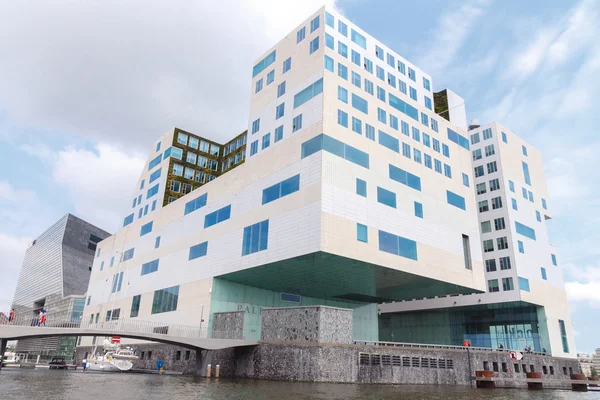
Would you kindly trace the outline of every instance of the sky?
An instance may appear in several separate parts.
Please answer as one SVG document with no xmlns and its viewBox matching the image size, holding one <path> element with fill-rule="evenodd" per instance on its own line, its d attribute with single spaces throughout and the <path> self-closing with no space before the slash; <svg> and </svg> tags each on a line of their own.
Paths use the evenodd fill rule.
<svg viewBox="0 0 600 400">
<path fill-rule="evenodd" d="M 56 0 L 52 2 L 6 2 L 0 15 L 0 258 L 0 310 L 9 310 L 26 246 L 68 211 L 112 233 L 118 228 L 154 140 L 175 126 L 223 142 L 247 128 L 252 65 L 263 53 L 325 3 L 321 0 L 286 1 L 268 0 L 145 1 L 95 1 L 77 2 Z M 396 0 L 326 0 L 356 24 L 432 76 L 435 92 L 448 87 L 465 99 L 468 119 L 477 118 L 482 124 L 496 120 L 542 151 L 553 217 L 548 223 L 551 240 L 558 249 L 558 259 L 564 270 L 578 352 L 593 352 L 600 344 L 600 238 L 597 228 L 600 223 L 600 181 L 594 165 L 600 150 L 600 136 L 594 134 L 600 123 L 600 113 L 594 99 L 600 96 L 600 2 L 549 0 L 486 0 L 401 2 Z"/>
</svg>

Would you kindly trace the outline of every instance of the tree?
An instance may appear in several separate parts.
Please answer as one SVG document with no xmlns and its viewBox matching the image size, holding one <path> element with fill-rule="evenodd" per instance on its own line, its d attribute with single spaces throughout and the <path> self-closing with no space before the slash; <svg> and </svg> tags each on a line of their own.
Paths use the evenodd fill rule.
<svg viewBox="0 0 600 400">
<path fill-rule="evenodd" d="M 592 366 L 591 369 L 591 377 L 595 380 L 599 379 L 598 378 L 598 373 L 595 367 Z"/>
</svg>

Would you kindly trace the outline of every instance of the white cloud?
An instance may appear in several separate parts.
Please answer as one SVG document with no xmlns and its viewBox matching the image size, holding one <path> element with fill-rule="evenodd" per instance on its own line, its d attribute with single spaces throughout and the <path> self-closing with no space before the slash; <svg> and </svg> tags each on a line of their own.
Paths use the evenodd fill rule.
<svg viewBox="0 0 600 400">
<path fill-rule="evenodd" d="M 26 247 L 30 242 L 32 238 L 13 236 L 0 232 L 0 268 L 2 279 L 0 279 L 0 312 L 5 312 L 10 309 L 14 292 L 16 286 Z"/>
<path fill-rule="evenodd" d="M 600 308 L 600 282 L 589 282 L 585 283 L 575 282 L 567 282 L 565 285 L 567 292 L 568 297 L 570 302 L 575 303 L 584 303 L 584 304 L 594 308 Z"/>
<path fill-rule="evenodd" d="M 3 5 L 0 20 L 0 46 L 4 55 L 0 66 L 0 107 L 14 123 L 43 127 L 48 130 L 85 136 L 96 142 L 118 143 L 128 148 L 145 149 L 153 140 L 172 127 L 177 126 L 217 140 L 225 140 L 247 128 L 248 110 L 252 65 L 261 55 L 323 4 L 323 0 L 309 0 L 293 2 L 275 0 L 249 1 L 229 0 L 145 2 L 143 8 L 136 2 L 109 1 L 95 2 L 74 2 L 61 0 L 50 3 L 9 2 Z M 326 0 L 327 5 L 336 0 Z"/>
<path fill-rule="evenodd" d="M 99 144 L 94 152 L 85 149 L 69 148 L 59 152 L 53 167 L 53 177 L 56 182 L 64 187 L 75 206 L 75 214 L 87 221 L 111 233 L 115 231 L 125 213 L 126 207 L 147 159 L 135 154 L 127 154 L 106 144 Z"/>
<path fill-rule="evenodd" d="M 474 0 L 466 3 L 456 9 L 441 15 L 437 23 L 438 28 L 431 34 L 431 44 L 423 46 L 426 52 L 418 56 L 416 64 L 424 67 L 434 78 L 443 72 L 446 67 L 452 63 L 476 23 L 489 5 L 491 1 L 487 0 Z"/>
</svg>

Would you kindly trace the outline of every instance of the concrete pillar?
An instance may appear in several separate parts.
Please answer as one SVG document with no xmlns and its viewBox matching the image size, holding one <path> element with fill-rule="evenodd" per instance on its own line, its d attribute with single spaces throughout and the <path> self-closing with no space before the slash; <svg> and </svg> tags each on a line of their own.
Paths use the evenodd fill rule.
<svg viewBox="0 0 600 400">
<path fill-rule="evenodd" d="M 5 351 L 6 352 L 8 340 L 6 339 L 0 339 L 0 372 L 2 368 L 2 362 L 4 355 Z"/>
<path fill-rule="evenodd" d="M 211 364 L 212 360 L 213 351 L 204 350 L 200 349 L 197 349 L 196 352 L 195 376 L 206 377 L 207 375 L 206 371 L 209 364 Z"/>
</svg>

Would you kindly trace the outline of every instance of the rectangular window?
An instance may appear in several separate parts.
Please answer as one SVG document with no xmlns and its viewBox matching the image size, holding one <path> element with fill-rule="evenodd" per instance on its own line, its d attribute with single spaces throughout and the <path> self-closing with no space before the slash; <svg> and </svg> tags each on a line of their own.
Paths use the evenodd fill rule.
<svg viewBox="0 0 600 400">
<path fill-rule="evenodd" d="M 294 176 L 276 184 L 267 188 L 263 190 L 262 201 L 263 205 L 296 192 L 299 190 L 300 180 L 300 175 L 298 174 Z"/>
<path fill-rule="evenodd" d="M 372 61 L 371 61 L 365 57 L 364 58 L 364 69 L 370 73 L 372 74 L 373 72 L 373 65 Z"/>
<path fill-rule="evenodd" d="M 347 25 L 343 22 L 339 20 L 338 21 L 338 32 L 342 34 L 343 36 L 347 37 Z"/>
<path fill-rule="evenodd" d="M 494 162 L 487 163 L 487 167 L 488 173 L 489 174 L 493 173 L 497 171 L 497 165 L 496 161 L 492 161 Z"/>
<path fill-rule="evenodd" d="M 268 242 L 269 220 L 263 221 L 244 228 L 243 234 L 242 255 L 243 256 L 265 250 L 268 248 Z"/>
<path fill-rule="evenodd" d="M 325 14 L 325 20 L 326 24 L 332 28 L 334 28 L 334 20 L 335 22 L 334 16 L 327 12 Z"/>
<path fill-rule="evenodd" d="M 348 103 L 348 91 L 344 88 L 342 86 L 338 86 L 338 99 L 344 102 L 344 103 Z"/>
<path fill-rule="evenodd" d="M 483 183 L 477 184 L 476 187 L 476 191 L 477 195 L 483 194 L 487 192 L 486 185 L 486 184 L 484 181 Z"/>
<path fill-rule="evenodd" d="M 506 133 L 502 132 L 502 138 L 503 142 L 508 143 L 507 141 L 507 137 Z"/>
<path fill-rule="evenodd" d="M 474 149 L 472 153 L 473 157 L 473 161 L 474 161 L 478 160 L 482 158 L 482 153 L 481 149 L 476 149 L 475 151 Z"/>
<path fill-rule="evenodd" d="M 157 236 L 155 239 L 155 248 L 159 248 L 160 247 L 161 237 L 162 236 Z"/>
<path fill-rule="evenodd" d="M 258 132 L 260 128 L 260 118 L 259 118 L 254 121 L 253 120 L 252 127 L 252 134 L 254 134 Z"/>
<path fill-rule="evenodd" d="M 150 221 L 142 226 L 140 230 L 140 237 L 152 232 L 153 221 Z"/>
<path fill-rule="evenodd" d="M 531 186 L 531 182 L 530 175 L 529 171 L 528 164 L 524 162 L 522 162 L 522 165 L 525 183 L 530 186 Z"/>
<path fill-rule="evenodd" d="M 377 58 L 378 58 L 383 61 L 384 61 L 384 53 L 383 49 L 376 45 L 375 48 Z"/>
<path fill-rule="evenodd" d="M 547 204 L 545 199 L 543 197 L 541 200 L 543 209 L 547 210 Z"/>
<path fill-rule="evenodd" d="M 442 153 L 444 156 L 449 158 L 450 156 L 449 148 L 446 144 L 442 144 Z"/>
<path fill-rule="evenodd" d="M 421 192 L 421 181 L 420 177 L 395 166 L 389 163 L 389 178 L 404 185 L 414 189 Z"/>
<path fill-rule="evenodd" d="M 155 185 L 149 189 L 148 188 L 146 199 L 148 199 L 158 194 L 159 184 L 157 184 Z"/>
<path fill-rule="evenodd" d="M 417 249 L 417 243 L 412 240 L 383 231 L 379 230 L 379 250 L 385 252 L 414 260 L 418 260 Z"/>
<path fill-rule="evenodd" d="M 262 148 L 263 150 L 269 147 L 270 145 L 270 133 L 268 133 L 262 137 Z"/>
<path fill-rule="evenodd" d="M 346 66 L 338 62 L 338 76 L 346 80 L 348 79 L 348 70 Z"/>
<path fill-rule="evenodd" d="M 303 40 L 305 39 L 306 33 L 306 27 L 304 27 L 297 31 L 297 43 L 299 43 Z"/>
<path fill-rule="evenodd" d="M 412 136 L 415 141 L 420 142 L 420 132 L 418 128 L 414 127 L 412 127 Z"/>
<path fill-rule="evenodd" d="M 262 60 L 253 67 L 253 78 L 260 73 L 269 66 L 275 62 L 276 56 L 276 51 L 274 50 Z"/>
<path fill-rule="evenodd" d="M 177 310 L 178 299 L 179 293 L 179 286 L 174 286 L 172 287 L 155 291 L 154 294 L 152 306 L 152 314 L 168 312 Z"/>
<path fill-rule="evenodd" d="M 524 156 L 528 156 L 527 151 L 527 149 L 523 144 L 522 148 L 522 152 Z"/>
<path fill-rule="evenodd" d="M 476 133 L 471 135 L 471 144 L 475 144 L 480 142 L 480 138 L 479 133 Z"/>
<path fill-rule="evenodd" d="M 348 46 L 343 43 L 339 41 L 338 42 L 338 54 L 339 54 L 345 58 L 348 58 Z"/>
<path fill-rule="evenodd" d="M 311 54 L 318 50 L 319 48 L 319 38 L 318 36 L 310 42 L 310 45 L 309 54 Z"/>
<path fill-rule="evenodd" d="M 481 233 L 489 233 L 492 231 L 491 226 L 491 225 L 490 221 L 483 221 L 485 222 L 481 222 Z"/>
<path fill-rule="evenodd" d="M 277 90 L 277 96 L 278 98 L 285 94 L 286 90 L 286 81 L 285 81 L 278 85 Z M 331 69 L 332 67 L 331 71 L 333 71 L 333 61 L 332 59 Z"/>
<path fill-rule="evenodd" d="M 520 277 L 518 277 L 519 288 L 520 290 L 530 292 L 530 287 L 528 279 Z"/>
<path fill-rule="evenodd" d="M 535 212 L 536 214 L 536 220 L 539 222 L 541 222 L 541 216 L 540 212 L 536 210 Z"/>
<path fill-rule="evenodd" d="M 542 267 L 540 270 L 541 270 L 541 275 L 543 280 L 547 280 L 547 278 L 546 269 Z"/>
<path fill-rule="evenodd" d="M 384 89 L 378 86 L 377 87 L 377 98 L 382 101 L 385 102 L 386 100 L 386 93 Z"/>
<path fill-rule="evenodd" d="M 424 101 L 425 107 L 429 109 L 429 110 L 433 110 L 432 101 L 430 97 L 424 96 Z"/>
<path fill-rule="evenodd" d="M 421 163 L 422 160 L 421 155 L 421 151 L 416 148 L 414 148 L 413 151 L 414 161 L 418 163 Z"/>
<path fill-rule="evenodd" d="M 429 126 L 429 119 L 428 115 L 422 112 L 421 113 L 421 123 L 425 126 Z"/>
<path fill-rule="evenodd" d="M 504 217 L 499 217 L 501 218 L 496 218 L 494 221 L 495 229 L 496 231 L 505 229 L 505 222 Z"/>
<path fill-rule="evenodd" d="M 525 253 L 524 249 L 524 245 L 522 241 L 518 241 L 518 246 L 519 252 L 523 254 Z"/>
<path fill-rule="evenodd" d="M 359 196 L 367 197 L 367 188 L 366 181 L 365 181 L 358 178 L 356 180 L 356 194 L 361 195 Z"/>
<path fill-rule="evenodd" d="M 510 257 L 500 257 L 499 262 L 500 260 L 500 269 L 502 270 L 506 270 L 511 269 L 511 266 Z"/>
<path fill-rule="evenodd" d="M 310 33 L 312 33 L 317 29 L 319 28 L 320 24 L 320 16 L 316 16 L 310 23 Z"/>
<path fill-rule="evenodd" d="M 134 213 L 131 214 L 124 218 L 123 227 L 125 227 L 132 223 L 134 218 Z"/>
<path fill-rule="evenodd" d="M 353 93 L 352 96 L 352 106 L 356 109 L 366 114 L 368 114 L 368 102 L 359 96 Z"/>
<path fill-rule="evenodd" d="M 369 154 L 357 149 L 331 137 L 323 134 L 321 134 L 303 143 L 302 146 L 301 157 L 304 158 L 309 156 L 321 150 L 324 150 L 339 157 L 343 158 L 355 164 L 363 167 L 369 170 Z"/>
<path fill-rule="evenodd" d="M 462 177 L 463 185 L 467 187 L 471 186 L 469 184 L 469 176 L 467 174 L 463 173 L 462 172 Z"/>
<path fill-rule="evenodd" d="M 489 211 L 488 201 L 486 200 L 484 200 L 479 202 L 479 212 L 485 212 Z"/>
<path fill-rule="evenodd" d="M 205 193 L 197 198 L 186 203 L 184 212 L 184 216 L 203 207 L 207 204 L 207 193 Z"/>
<path fill-rule="evenodd" d="M 436 172 L 441 174 L 442 172 L 442 164 L 440 160 L 434 159 L 434 168 Z"/>
<path fill-rule="evenodd" d="M 486 270 L 486 272 L 495 272 L 497 269 L 496 264 L 496 260 L 494 259 L 488 259 L 490 260 L 485 260 Z"/>
<path fill-rule="evenodd" d="M 556 255 L 552 254 L 551 255 L 552 264 L 555 266 L 557 266 L 557 260 Z"/>
<path fill-rule="evenodd" d="M 365 225 L 357 223 L 357 240 L 366 243 L 368 243 L 368 227 Z"/>
<path fill-rule="evenodd" d="M 515 187 L 513 181 L 509 180 L 508 183 L 509 181 L 509 190 L 514 193 L 515 193 Z"/>
<path fill-rule="evenodd" d="M 382 204 L 386 205 L 393 208 L 396 208 L 396 195 L 395 193 L 382 188 L 381 187 L 377 187 L 377 201 Z"/>
<path fill-rule="evenodd" d="M 565 324 L 563 320 L 558 320 L 561 334 L 561 338 L 563 351 L 564 353 L 568 353 L 569 351 L 568 341 L 566 331 Z"/>
<path fill-rule="evenodd" d="M 343 126 L 347 128 L 348 126 L 348 115 L 347 113 L 343 111 L 338 109 L 338 118 L 337 120 L 339 125 Z"/>
<path fill-rule="evenodd" d="M 523 224 L 516 221 L 515 222 L 516 232 L 533 240 L 536 240 L 535 230 Z"/>
<path fill-rule="evenodd" d="M 411 148 L 408 144 L 403 142 L 402 145 L 402 152 L 403 156 L 404 156 L 410 159 L 411 157 Z"/>
<path fill-rule="evenodd" d="M 415 88 L 411 87 L 409 87 L 410 97 L 412 99 L 416 101 L 417 99 L 417 92 Z"/>
<path fill-rule="evenodd" d="M 324 55 L 324 65 L 325 69 L 330 70 L 328 71 L 334 72 L 334 62 L 332 58 L 326 55 Z"/>
<path fill-rule="evenodd" d="M 204 242 L 197 245 L 190 247 L 189 252 L 188 260 L 191 260 L 202 257 L 207 255 L 207 250 L 208 242 Z"/>
<path fill-rule="evenodd" d="M 486 140 L 491 139 L 492 137 L 492 132 L 491 128 L 490 128 L 483 130 L 483 139 Z"/>
<path fill-rule="evenodd" d="M 292 133 L 302 129 L 302 114 L 298 115 L 299 116 L 294 117 L 292 125 Z"/>
<path fill-rule="evenodd" d="M 290 57 L 284 61 L 283 64 L 282 70 L 282 74 L 284 74 L 290 70 L 291 68 L 291 57 Z M 318 40 L 317 42 L 317 49 L 318 47 Z M 312 43 L 311 44 L 312 46 Z"/>
<path fill-rule="evenodd" d="M 492 205 L 492 209 L 497 209 L 502 208 L 502 198 L 500 197 L 496 197 L 491 199 Z"/>
<path fill-rule="evenodd" d="M 501 250 L 508 249 L 508 242 L 506 237 L 500 237 L 502 238 L 497 238 L 497 242 L 498 250 Z"/>
<path fill-rule="evenodd" d="M 430 91 L 431 90 L 430 86 L 430 82 L 427 78 L 423 77 L 423 86 L 426 90 Z"/>
<path fill-rule="evenodd" d="M 357 32 L 353 29 L 351 29 L 351 40 L 358 45 L 364 49 L 366 49 L 366 39 L 364 36 Z"/>
<path fill-rule="evenodd" d="M 493 292 L 499 292 L 498 280 L 496 279 L 491 279 L 493 280 L 488 280 L 488 290 L 490 293 Z"/>
<path fill-rule="evenodd" d="M 352 75 L 352 84 L 357 87 L 361 89 L 361 85 L 362 79 L 360 75 L 353 71 L 352 71 L 351 77 Z"/>
<path fill-rule="evenodd" d="M 387 81 L 389 85 L 395 88 L 396 88 L 396 77 L 392 74 L 388 72 L 387 77 Z"/>
<path fill-rule="evenodd" d="M 507 278 L 502 278 L 503 287 L 503 291 L 510 291 L 514 290 L 514 286 L 513 279 L 512 277 L 505 277 Z"/>
<path fill-rule="evenodd" d="M 377 109 L 378 118 L 379 122 L 384 123 L 382 124 L 387 124 L 387 116 L 386 111 L 380 108 Z"/>
<path fill-rule="evenodd" d="M 323 78 L 319 79 L 298 93 L 294 97 L 294 109 L 302 105 L 316 96 L 322 93 L 323 87 Z M 281 115 L 283 116 L 283 112 Z"/>
<path fill-rule="evenodd" d="M 414 212 L 416 217 L 423 218 L 423 207 L 421 203 L 415 201 L 414 204 Z"/>
<path fill-rule="evenodd" d="M 412 68 L 408 67 L 408 77 L 412 80 L 416 82 L 416 74 L 414 70 Z"/>
<path fill-rule="evenodd" d="M 450 165 L 444 163 L 444 175 L 449 178 L 452 178 L 451 167 Z"/>
<path fill-rule="evenodd" d="M 138 316 L 139 315 L 139 311 L 141 299 L 141 295 L 135 295 L 137 296 L 133 296 L 130 314 L 130 318 L 134 318 Z"/>
<path fill-rule="evenodd" d="M 466 210 L 466 205 L 464 197 L 461 196 L 448 190 L 446 190 L 448 204 L 452 205 L 463 210 Z"/>
<path fill-rule="evenodd" d="M 352 130 L 357 133 L 362 135 L 362 121 L 355 117 L 352 117 Z"/>
<path fill-rule="evenodd" d="M 124 252 L 122 258 L 122 262 L 124 262 L 132 258 L 133 258 L 135 250 L 136 249 L 132 248 Z"/>
<path fill-rule="evenodd" d="M 152 261 L 142 264 L 141 272 L 141 276 L 146 275 L 157 271 L 159 266 L 159 260 L 157 259 Z"/>
<path fill-rule="evenodd" d="M 494 144 L 490 144 L 490 145 L 485 146 L 485 153 L 486 157 L 490 156 L 495 154 Z"/>
<path fill-rule="evenodd" d="M 267 78 L 266 82 L 267 86 L 273 82 L 274 80 L 275 75 L 275 71 L 273 70 L 272 70 L 267 74 Z"/>
<path fill-rule="evenodd" d="M 511 197 L 512 207 L 514 210 L 518 210 L 518 207 L 516 199 L 512 198 Z"/>
<path fill-rule="evenodd" d="M 528 198 L 527 190 L 524 188 L 522 188 L 522 194 L 523 198 L 527 200 Z"/>
<path fill-rule="evenodd" d="M 224 207 L 205 216 L 204 229 L 214 225 L 229 219 L 231 214 L 231 205 L 227 205 L 229 206 Z"/>
<path fill-rule="evenodd" d="M 365 78 L 364 81 L 364 90 L 368 93 L 372 95 L 374 94 L 374 83 L 369 80 Z"/>
<path fill-rule="evenodd" d="M 534 197 L 532 192 L 530 191 L 528 191 L 528 197 L 529 201 L 534 202 Z"/>
<path fill-rule="evenodd" d="M 282 125 L 278 127 L 277 127 L 274 132 L 274 142 L 277 142 L 283 139 L 283 125 Z"/>
<path fill-rule="evenodd" d="M 390 127 L 393 129 L 398 130 L 399 128 L 399 121 L 397 117 L 391 114 L 389 116 L 390 123 Z"/>
<path fill-rule="evenodd" d="M 368 124 L 365 124 L 365 134 L 367 138 L 373 141 L 375 141 L 375 128 L 372 126 Z"/>
<path fill-rule="evenodd" d="M 275 118 L 278 119 L 284 116 L 285 110 L 285 103 L 280 103 L 276 108 L 276 114 Z"/>
<path fill-rule="evenodd" d="M 376 75 L 380 80 L 385 81 L 385 73 L 384 69 L 378 66 L 376 68 Z"/>
<path fill-rule="evenodd" d="M 462 236 L 463 242 L 463 248 L 465 264 L 465 268 L 469 270 L 472 270 L 472 264 L 470 246 L 470 241 L 468 236 L 463 234 Z"/>
<path fill-rule="evenodd" d="M 438 139 L 434 138 L 432 138 L 432 146 L 433 150 L 439 153 L 440 151 L 440 143 Z"/>
<path fill-rule="evenodd" d="M 353 50 L 351 50 L 351 61 L 356 65 L 360 67 L 361 65 L 361 57 L 359 53 Z"/>
<path fill-rule="evenodd" d="M 335 42 L 333 36 L 332 36 L 327 33 L 325 33 L 325 45 L 332 50 L 334 50 L 335 45 L 334 47 Z"/>
</svg>

